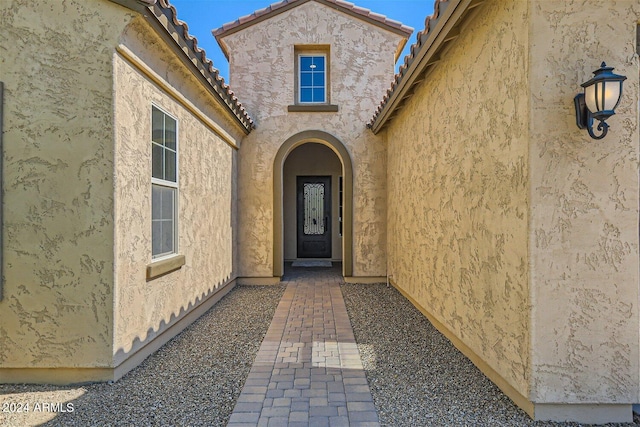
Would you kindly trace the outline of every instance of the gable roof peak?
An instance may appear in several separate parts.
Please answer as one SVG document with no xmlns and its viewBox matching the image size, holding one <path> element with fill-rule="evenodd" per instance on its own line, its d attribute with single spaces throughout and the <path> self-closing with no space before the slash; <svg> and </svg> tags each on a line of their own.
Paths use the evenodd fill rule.
<svg viewBox="0 0 640 427">
<path fill-rule="evenodd" d="M 228 59 L 228 54 L 221 39 L 228 35 L 242 30 L 248 27 L 270 18 L 276 15 L 308 2 L 313 1 L 323 4 L 329 7 L 360 19 L 382 28 L 400 35 L 407 40 L 413 32 L 413 28 L 405 25 L 398 21 L 390 19 L 385 16 L 343 0 L 282 0 L 266 7 L 255 11 L 248 15 L 243 16 L 234 21 L 226 23 L 216 29 L 211 31 Z"/>
</svg>

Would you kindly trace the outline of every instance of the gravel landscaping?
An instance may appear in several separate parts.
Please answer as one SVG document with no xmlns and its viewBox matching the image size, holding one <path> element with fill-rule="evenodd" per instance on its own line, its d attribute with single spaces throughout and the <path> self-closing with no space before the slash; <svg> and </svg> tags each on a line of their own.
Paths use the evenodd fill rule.
<svg viewBox="0 0 640 427">
<path fill-rule="evenodd" d="M 44 425 L 53 426 L 154 426 L 159 425 L 224 426 L 227 422 L 284 290 L 284 285 L 266 287 L 238 286 L 204 315 L 140 365 L 116 383 L 102 383 L 72 387 L 28 385 L 0 385 L 0 402 L 30 402 L 30 413 L 0 413 L 0 426 Z M 73 403 L 73 412 L 55 413 L 33 410 L 37 402 Z"/>
<path fill-rule="evenodd" d="M 0 426 L 44 425 L 49 426 L 222 426 L 226 425 L 286 285 L 276 286 L 238 286 L 197 321 L 116 383 L 100 383 L 82 386 L 0 385 L 0 402 L 30 403 L 30 413 L 0 413 Z M 395 289 L 384 284 L 372 285 L 342 284 L 341 288 L 381 424 L 388 426 L 580 426 L 574 423 L 551 423 L 533 422 L 443 336 Z M 34 411 L 36 403 L 72 404 L 73 412 Z M 617 426 L 638 426 L 640 422 L 636 417 L 636 424 L 617 424 Z"/>
<path fill-rule="evenodd" d="M 574 423 L 551 423 L 534 422 L 516 406 L 438 331 L 431 324 L 423 315 L 394 288 L 385 284 L 371 285 L 359 285 L 345 284 L 341 288 L 372 394 L 382 425 L 395 426 L 579 426 Z M 618 426 L 633 426 L 638 424 L 614 424 Z"/>
</svg>

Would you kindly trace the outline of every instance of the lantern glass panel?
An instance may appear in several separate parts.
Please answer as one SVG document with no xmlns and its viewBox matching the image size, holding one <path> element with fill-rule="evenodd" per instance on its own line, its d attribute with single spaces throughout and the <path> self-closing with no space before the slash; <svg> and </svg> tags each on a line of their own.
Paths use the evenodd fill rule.
<svg viewBox="0 0 640 427">
<path fill-rule="evenodd" d="M 591 85 L 584 88 L 585 100 L 587 107 L 592 113 L 598 111 L 597 102 L 596 97 L 597 99 L 596 90 L 596 84 Z"/>
<path fill-rule="evenodd" d="M 618 104 L 620 96 L 621 82 L 617 81 L 607 82 L 605 89 L 604 100 L 604 110 L 614 110 Z"/>
</svg>

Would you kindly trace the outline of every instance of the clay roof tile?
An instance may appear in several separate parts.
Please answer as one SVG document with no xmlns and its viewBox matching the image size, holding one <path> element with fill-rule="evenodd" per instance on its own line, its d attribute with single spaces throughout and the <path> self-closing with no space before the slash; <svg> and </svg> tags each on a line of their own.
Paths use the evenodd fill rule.
<svg viewBox="0 0 640 427">
<path fill-rule="evenodd" d="M 221 76 L 211 60 L 207 58 L 205 50 L 198 46 L 197 38 L 189 34 L 187 24 L 177 18 L 177 9 L 166 0 L 145 0 L 151 4 L 155 3 L 162 13 L 169 18 L 175 28 L 180 34 L 184 40 L 188 48 L 196 59 L 201 63 L 201 67 L 200 71 L 207 80 L 211 82 L 214 87 L 214 92 L 220 96 L 222 101 L 231 111 L 243 125 L 249 133 L 255 124 L 242 105 Z M 192 60 L 196 66 L 199 65 Z"/>
<path fill-rule="evenodd" d="M 447 2 L 451 0 L 435 0 L 433 14 L 425 18 L 425 29 L 417 33 L 417 39 L 410 49 L 410 53 L 405 56 L 403 65 L 399 69 L 394 78 L 389 89 L 376 110 L 373 116 L 367 124 L 367 127 L 372 128 L 397 88 L 399 87 L 406 72 L 414 61 L 424 41 L 435 24 L 440 16 L 441 8 L 441 4 L 449 3 Z"/>
</svg>

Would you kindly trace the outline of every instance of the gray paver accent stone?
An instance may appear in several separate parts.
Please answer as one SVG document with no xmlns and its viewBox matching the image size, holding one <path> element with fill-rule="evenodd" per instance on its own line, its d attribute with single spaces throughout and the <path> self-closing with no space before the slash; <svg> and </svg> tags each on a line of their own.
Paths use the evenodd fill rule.
<svg viewBox="0 0 640 427">
<path fill-rule="evenodd" d="M 304 400 L 306 401 L 293 401 L 291 405 L 291 410 L 294 411 L 301 411 L 308 412 L 309 410 L 309 404 L 308 400 Z"/>
<path fill-rule="evenodd" d="M 275 398 L 273 401 L 273 406 L 276 407 L 280 407 L 284 406 L 289 407 L 291 406 L 291 398 L 287 398 L 283 397 L 284 398 Z"/>
<path fill-rule="evenodd" d="M 231 416 L 229 422 L 229 424 L 234 423 L 253 423 L 257 422 L 261 414 L 257 413 L 241 413 L 239 412 L 237 413 L 234 411 Z"/>
<path fill-rule="evenodd" d="M 242 394 L 238 399 L 237 403 L 255 403 L 257 402 L 262 403 L 265 399 L 266 396 L 261 394 Z"/>
<path fill-rule="evenodd" d="M 336 392 L 334 393 L 329 393 L 328 398 L 328 402 L 332 403 L 333 402 L 346 402 L 346 395 L 342 392 Z"/>
<path fill-rule="evenodd" d="M 310 409 L 309 413 L 311 417 L 323 416 L 324 417 L 338 416 L 338 411 L 336 407 L 324 406 L 311 406 Z"/>
<path fill-rule="evenodd" d="M 263 407 L 263 402 L 248 403 L 242 402 L 238 402 L 234 408 L 234 413 L 238 412 L 243 413 L 251 412 L 260 413 Z"/>
<path fill-rule="evenodd" d="M 304 397 L 325 397 L 329 394 L 328 393 L 326 389 L 326 385 L 315 383 L 315 385 L 319 385 L 323 387 L 324 388 L 315 388 L 303 390 L 301 390 L 303 398 Z"/>
<path fill-rule="evenodd" d="M 347 416 L 338 416 L 336 417 L 330 417 L 329 420 L 330 427 L 350 427 L 349 420 Z"/>
<path fill-rule="evenodd" d="M 269 378 L 253 378 L 251 379 L 247 379 L 245 383 L 245 386 L 257 386 L 259 387 L 264 386 L 264 387 L 268 386 L 269 382 Z"/>
<path fill-rule="evenodd" d="M 377 422 L 378 420 L 377 413 L 370 411 L 348 411 L 348 415 L 350 422 L 361 422 L 365 421 L 370 422 Z"/>
<path fill-rule="evenodd" d="M 307 412 L 291 412 L 289 417 L 289 421 L 292 422 L 308 422 L 309 418 L 309 413 Z"/>
<path fill-rule="evenodd" d="M 344 385 L 368 385 L 366 378 L 356 378 L 358 377 L 349 378 L 349 377 L 344 379 Z"/>
<path fill-rule="evenodd" d="M 329 427 L 329 418 L 327 417 L 311 417 L 309 420 L 309 426 L 312 427 Z"/>
<path fill-rule="evenodd" d="M 267 387 L 265 386 L 245 386 L 242 391 L 242 393 L 253 394 L 262 394 L 264 395 L 267 391 Z"/>
<path fill-rule="evenodd" d="M 261 415 L 263 416 L 270 417 L 284 417 L 288 418 L 290 411 L 288 407 L 271 407 L 269 408 L 263 408 Z"/>
<path fill-rule="evenodd" d="M 316 407 L 321 406 L 325 407 L 328 405 L 328 401 L 327 397 L 313 397 L 309 399 L 309 403 L 311 407 Z"/>
<path fill-rule="evenodd" d="M 263 408 L 270 407 L 274 406 L 273 405 L 273 398 L 265 398 L 263 402 Z"/>
<path fill-rule="evenodd" d="M 289 390 L 284 390 L 284 397 L 295 398 L 300 397 L 301 395 L 301 390 L 297 389 L 287 389 Z"/>
<path fill-rule="evenodd" d="M 268 427 L 288 427 L 289 423 L 287 417 L 273 417 L 275 418 L 270 418 L 268 423 Z"/>
<path fill-rule="evenodd" d="M 349 411 L 375 411 L 375 407 L 373 403 L 374 402 L 347 402 L 347 407 Z"/>
<path fill-rule="evenodd" d="M 370 393 L 346 393 L 346 398 L 348 402 L 368 402 L 373 401 L 371 394 Z"/>
<path fill-rule="evenodd" d="M 268 390 L 265 397 L 272 398 L 279 398 L 284 396 L 284 390 L 280 389 L 275 389 L 271 390 Z"/>
</svg>

